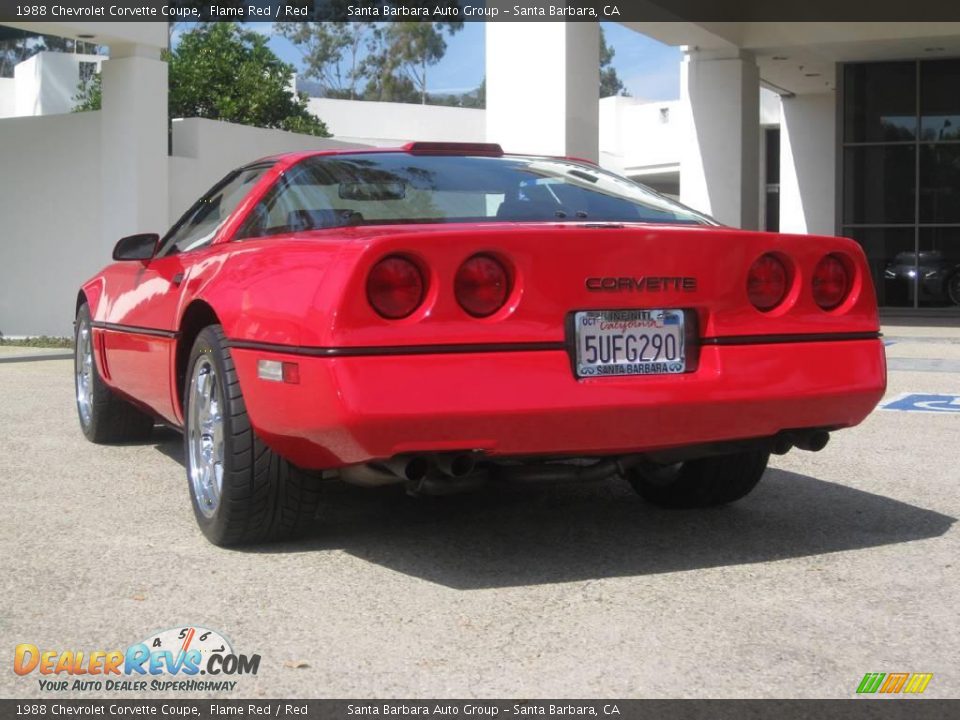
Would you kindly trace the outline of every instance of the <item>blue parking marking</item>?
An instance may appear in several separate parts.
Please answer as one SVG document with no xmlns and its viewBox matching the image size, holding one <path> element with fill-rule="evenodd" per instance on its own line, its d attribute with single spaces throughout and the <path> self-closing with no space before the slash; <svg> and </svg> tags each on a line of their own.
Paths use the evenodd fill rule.
<svg viewBox="0 0 960 720">
<path fill-rule="evenodd" d="M 911 412 L 954 413 L 960 413 L 960 395 L 904 393 L 881 405 L 881 409 Z"/>
<path fill-rule="evenodd" d="M 897 341 L 889 340 L 885 340 L 884 339 L 883 344 L 885 347 L 889 347 L 897 343 L 895 342 Z"/>
</svg>

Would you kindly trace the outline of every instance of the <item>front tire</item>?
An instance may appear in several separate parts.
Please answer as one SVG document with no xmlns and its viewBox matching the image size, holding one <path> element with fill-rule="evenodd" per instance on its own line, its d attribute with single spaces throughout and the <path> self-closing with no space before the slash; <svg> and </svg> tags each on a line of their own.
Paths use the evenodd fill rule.
<svg viewBox="0 0 960 720">
<path fill-rule="evenodd" d="M 100 375 L 93 353 L 93 340 L 91 316 L 87 304 L 83 304 L 78 311 L 75 326 L 75 396 L 81 429 L 87 439 L 98 444 L 146 440 L 151 435 L 154 419 L 114 393 L 106 384 Z"/>
<path fill-rule="evenodd" d="M 186 469 L 193 510 L 202 531 L 214 545 L 230 546 L 281 539 L 297 535 L 309 527 L 315 518 L 319 502 L 319 476 L 298 469 L 269 448 L 258 438 L 250 424 L 236 371 L 221 326 L 212 325 L 199 332 L 188 360 L 183 402 L 185 423 L 184 433 Z"/>
<path fill-rule="evenodd" d="M 703 508 L 731 503 L 744 497 L 756 487 L 765 472 L 769 458 L 769 451 L 754 450 L 729 455 L 709 457 L 683 462 L 653 471 L 635 468 L 627 471 L 627 479 L 642 498 L 657 506 L 672 509 Z"/>
</svg>

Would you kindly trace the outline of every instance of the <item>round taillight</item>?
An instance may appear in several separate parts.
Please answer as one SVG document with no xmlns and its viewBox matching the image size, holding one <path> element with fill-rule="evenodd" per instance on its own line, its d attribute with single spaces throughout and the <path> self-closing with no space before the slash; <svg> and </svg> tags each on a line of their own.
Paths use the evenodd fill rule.
<svg viewBox="0 0 960 720">
<path fill-rule="evenodd" d="M 846 298 L 850 289 L 850 277 L 846 267 L 842 260 L 833 255 L 827 255 L 816 265 L 812 278 L 812 289 L 815 302 L 824 310 L 830 310 L 839 306 Z"/>
<path fill-rule="evenodd" d="M 465 311 L 475 317 L 488 317 L 504 306 L 510 291 L 510 280 L 508 272 L 501 262 L 491 256 L 480 254 L 470 258 L 461 265 L 455 276 L 454 290 L 458 302 Z"/>
<path fill-rule="evenodd" d="M 783 301 L 788 289 L 788 272 L 783 262 L 772 254 L 765 254 L 758 258 L 751 266 L 748 273 L 747 288 L 749 300 L 758 310 L 768 311 L 776 307 Z"/>
<path fill-rule="evenodd" d="M 367 296 L 370 304 L 378 314 L 389 319 L 401 319 L 413 313 L 423 302 L 425 291 L 425 283 L 421 272 L 417 265 L 409 259 L 399 256 L 389 256 L 375 263 L 368 276 L 367 283 Z"/>
</svg>

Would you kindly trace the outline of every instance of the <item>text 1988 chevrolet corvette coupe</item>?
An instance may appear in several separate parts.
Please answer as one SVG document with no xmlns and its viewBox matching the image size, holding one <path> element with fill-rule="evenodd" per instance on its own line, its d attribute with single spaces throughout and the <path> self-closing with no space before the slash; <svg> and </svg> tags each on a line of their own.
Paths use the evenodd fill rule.
<svg viewBox="0 0 960 720">
<path fill-rule="evenodd" d="M 198 523 L 212 543 L 228 545 L 285 537 L 309 525 L 317 510 L 320 481 L 329 478 L 370 485 L 405 482 L 412 493 L 445 493 L 491 478 L 511 480 L 594 479 L 622 473 L 645 499 L 664 507 L 698 507 L 737 501 L 758 484 L 771 453 L 822 449 L 831 431 L 861 423 L 882 396 L 887 378 L 874 291 L 863 253 L 854 241 L 830 237 L 782 235 L 732 230 L 641 186 L 576 159 L 506 155 L 497 145 L 413 143 L 402 148 L 290 154 L 257 161 L 232 172 L 195 204 L 164 237 L 136 234 L 117 243 L 113 263 L 81 287 L 76 306 L 76 391 L 81 429 L 95 443 L 145 438 L 157 420 L 183 430 L 189 491 Z"/>
</svg>

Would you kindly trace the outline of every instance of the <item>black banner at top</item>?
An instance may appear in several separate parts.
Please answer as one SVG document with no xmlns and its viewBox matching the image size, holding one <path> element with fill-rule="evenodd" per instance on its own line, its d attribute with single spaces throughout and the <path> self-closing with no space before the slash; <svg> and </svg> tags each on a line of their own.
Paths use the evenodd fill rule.
<svg viewBox="0 0 960 720">
<path fill-rule="evenodd" d="M 960 3 L 956 0 L 771 0 L 330 0 L 0 0 L 0 22 L 157 21 L 236 21 L 244 22 L 297 21 L 494 21 L 543 21 L 720 22 L 805 21 L 850 22 L 960 21 Z"/>
<path fill-rule="evenodd" d="M 5 719 L 75 717 L 89 718 L 144 717 L 208 720 L 236 717 L 287 720 L 351 720 L 358 717 L 427 718 L 434 720 L 510 720 L 521 717 L 539 717 L 566 720 L 585 718 L 604 720 L 766 720 L 940 720 L 957 716 L 958 700 L 889 699 L 885 700 L 593 700 L 447 700 L 443 699 L 397 700 L 292 700 L 278 699 L 236 700 L 146 699 L 81 700 L 44 698 L 17 700 L 0 700 L 0 717 Z"/>
</svg>

